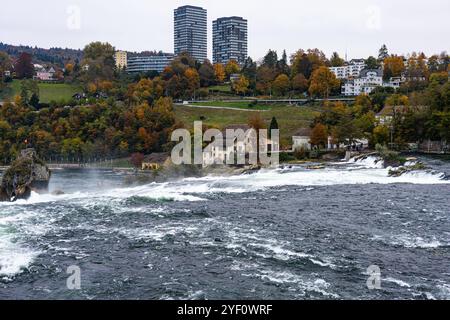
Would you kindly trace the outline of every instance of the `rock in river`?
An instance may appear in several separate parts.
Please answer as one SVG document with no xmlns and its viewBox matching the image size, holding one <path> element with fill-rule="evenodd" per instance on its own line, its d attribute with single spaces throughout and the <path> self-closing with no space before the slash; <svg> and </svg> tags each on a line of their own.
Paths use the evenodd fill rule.
<svg viewBox="0 0 450 320">
<path fill-rule="evenodd" d="M 48 187 L 51 175 L 51 172 L 44 162 L 38 158 L 34 149 L 26 149 L 21 152 L 21 154 L 4 173 L 0 188 L 0 201 L 6 201 L 13 202 L 19 199 L 28 199 L 30 196 L 32 191 L 39 192 L 44 192 L 48 191 Z"/>
</svg>

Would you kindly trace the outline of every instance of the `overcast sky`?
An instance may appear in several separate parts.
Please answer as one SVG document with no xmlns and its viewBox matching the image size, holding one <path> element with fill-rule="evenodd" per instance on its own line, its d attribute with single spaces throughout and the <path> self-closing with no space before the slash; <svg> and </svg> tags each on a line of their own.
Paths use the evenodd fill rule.
<svg viewBox="0 0 450 320">
<path fill-rule="evenodd" d="M 37 46 L 46 48 L 55 47 L 83 48 L 87 43 L 94 41 L 108 41 L 117 48 L 130 51 L 159 50 L 173 53 L 173 9 L 181 5 L 198 5 L 208 9 L 208 20 L 209 56 L 211 56 L 212 21 L 218 17 L 234 15 L 242 16 L 249 20 L 249 55 L 256 59 L 261 58 L 268 49 L 274 49 L 281 53 L 284 48 L 290 54 L 301 48 L 321 48 L 328 56 L 335 50 L 343 56 L 348 52 L 348 58 L 366 57 L 370 55 L 375 55 L 382 44 L 386 43 L 391 53 L 405 54 L 414 51 L 424 51 L 427 55 L 450 50 L 450 0 L 340 0 L 278 0 L 274 1 L 258 0 L 224 0 L 220 1 L 202 0 L 179 1 L 175 0 L 129 0 L 125 1 L 109 0 L 27 0 L 21 2 L 11 1 L 2 1 L 0 13 L 0 42 Z"/>
</svg>

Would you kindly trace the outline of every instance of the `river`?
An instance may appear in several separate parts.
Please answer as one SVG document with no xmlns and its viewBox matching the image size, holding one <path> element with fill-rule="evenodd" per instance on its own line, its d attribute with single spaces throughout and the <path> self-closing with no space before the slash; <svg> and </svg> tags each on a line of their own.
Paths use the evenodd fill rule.
<svg viewBox="0 0 450 320">
<path fill-rule="evenodd" d="M 433 172 L 409 173 L 397 178 L 388 178 L 388 171 L 371 159 L 359 162 L 329 164 L 324 170 L 311 170 L 303 166 L 288 167 L 239 176 L 194 178 L 129 188 L 123 187 L 124 175 L 108 171 L 96 172 L 68 170 L 54 171 L 50 190 L 63 190 L 66 194 L 59 196 L 33 194 L 29 200 L 0 204 L 0 299 L 450 299 L 450 181 L 444 176 L 450 174 L 450 163 L 429 158 L 424 161 L 433 168 Z M 76 266 L 81 272 L 81 290 L 71 290 L 66 286 L 69 266 Z M 380 289 L 369 289 L 367 268 L 378 265 L 380 272 Z"/>
</svg>

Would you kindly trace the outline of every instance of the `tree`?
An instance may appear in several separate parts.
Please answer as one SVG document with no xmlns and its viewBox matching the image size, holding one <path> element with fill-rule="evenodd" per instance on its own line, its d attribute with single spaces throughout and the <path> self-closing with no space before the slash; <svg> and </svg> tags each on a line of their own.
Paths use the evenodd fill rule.
<svg viewBox="0 0 450 320">
<path fill-rule="evenodd" d="M 274 69 L 277 67 L 278 61 L 278 56 L 277 52 L 273 50 L 269 50 L 268 52 L 263 59 L 262 64 L 262 65 L 272 69 Z"/>
<path fill-rule="evenodd" d="M 5 71 L 11 71 L 12 65 L 11 60 L 8 54 L 4 52 L 0 52 L 0 91 L 7 85 L 5 84 L 6 80 L 4 75 L 5 73 Z"/>
<path fill-rule="evenodd" d="M 239 65 L 238 64 L 235 60 L 230 60 L 226 65 L 225 70 L 227 78 L 229 78 L 232 74 L 236 74 L 239 73 L 240 69 Z"/>
<path fill-rule="evenodd" d="M 270 124 L 269 128 L 269 132 L 268 133 L 270 140 L 272 137 L 272 130 L 279 130 L 279 126 L 276 118 L 274 117 L 273 117 Z"/>
<path fill-rule="evenodd" d="M 408 106 L 409 104 L 409 100 L 407 96 L 398 94 L 393 94 L 387 98 L 385 104 L 389 106 Z"/>
<path fill-rule="evenodd" d="M 37 94 L 35 93 L 33 93 L 29 101 L 29 104 L 35 108 L 36 109 L 40 108 L 39 107 L 39 98 Z"/>
<path fill-rule="evenodd" d="M 187 88 L 188 92 L 187 92 L 191 97 L 196 94 L 195 93 L 198 88 L 200 88 L 200 77 L 196 69 L 192 68 L 188 68 L 185 72 L 185 74 L 184 75 L 187 81 Z"/>
<path fill-rule="evenodd" d="M 328 136 L 327 127 L 321 123 L 317 123 L 312 130 L 310 139 L 311 139 L 310 143 L 314 146 L 321 147 L 326 147 L 328 144 Z"/>
<path fill-rule="evenodd" d="M 378 61 L 380 62 L 384 61 L 388 56 L 389 58 L 389 53 L 386 45 L 384 44 L 383 44 L 379 51 L 378 57 Z"/>
<path fill-rule="evenodd" d="M 258 68 L 257 72 L 257 76 L 256 89 L 261 93 L 265 95 L 271 95 L 272 93 L 272 83 L 276 76 L 276 71 L 266 66 L 262 66 Z"/>
<path fill-rule="evenodd" d="M 332 56 L 331 57 L 330 62 L 332 67 L 340 67 L 344 65 L 345 64 L 345 60 L 341 58 L 337 52 L 333 52 Z"/>
<path fill-rule="evenodd" d="M 257 64 L 249 57 L 248 57 L 245 62 L 241 72 L 250 82 L 250 86 L 254 91 L 256 88 L 257 68 Z"/>
<path fill-rule="evenodd" d="M 214 70 L 216 81 L 219 83 L 223 83 L 225 79 L 226 75 L 225 72 L 225 68 L 223 65 L 223 64 L 218 63 L 214 65 Z"/>
<path fill-rule="evenodd" d="M 31 103 L 30 97 L 31 98 L 34 94 L 38 99 L 39 97 L 39 88 L 37 82 L 33 80 L 23 80 L 21 83 L 21 93 L 20 95 L 22 99 L 22 102 L 25 104 Z"/>
<path fill-rule="evenodd" d="M 294 77 L 292 80 L 292 86 L 293 90 L 299 93 L 303 93 L 307 91 L 308 89 L 308 81 L 304 75 L 300 73 L 295 76 Z"/>
<path fill-rule="evenodd" d="M 112 80 L 114 76 L 115 65 L 114 54 L 115 50 L 113 46 L 108 43 L 94 42 L 89 44 L 84 48 L 83 53 L 84 58 L 82 62 L 82 66 L 87 66 L 83 72 L 82 79 L 85 83 L 92 82 L 96 82 L 102 80 Z"/>
<path fill-rule="evenodd" d="M 17 79 L 29 79 L 33 77 L 34 73 L 34 67 L 32 63 L 32 56 L 29 54 L 25 52 L 21 53 L 14 66 L 15 71 Z"/>
<path fill-rule="evenodd" d="M 282 58 L 278 61 L 277 65 L 277 69 L 279 73 L 289 74 L 290 72 L 289 68 L 287 55 L 286 50 L 284 50 L 282 56 Z"/>
<path fill-rule="evenodd" d="M 274 80 L 273 85 L 273 89 L 276 95 L 281 96 L 285 96 L 286 94 L 290 89 L 290 81 L 288 76 L 284 74 L 281 74 Z"/>
<path fill-rule="evenodd" d="M 308 49 L 307 51 L 299 50 L 292 56 L 291 61 L 292 61 L 291 76 L 293 77 L 300 73 L 304 75 L 309 80 L 314 71 L 320 67 L 329 65 L 329 61 L 327 60 L 326 56 L 323 52 L 318 49 Z"/>
<path fill-rule="evenodd" d="M 365 61 L 366 67 L 368 69 L 376 69 L 380 68 L 380 64 L 378 60 L 374 57 L 373 56 L 369 56 Z"/>
<path fill-rule="evenodd" d="M 431 74 L 429 79 L 430 83 L 437 83 L 441 85 L 442 85 L 448 82 L 448 72 L 437 72 Z"/>
<path fill-rule="evenodd" d="M 403 60 L 403 58 L 398 56 L 391 56 L 384 59 L 384 72 L 383 79 L 386 81 L 393 77 L 397 77 L 401 76 L 403 71 L 404 71 L 405 67 Z"/>
<path fill-rule="evenodd" d="M 239 94 L 245 95 L 247 93 L 249 85 L 249 81 L 248 80 L 244 75 L 240 75 L 239 79 L 233 83 L 233 88 L 236 93 Z"/>
<path fill-rule="evenodd" d="M 371 141 L 371 145 L 374 146 L 378 144 L 381 145 L 387 145 L 390 141 L 390 131 L 388 127 L 383 125 L 380 125 L 374 128 L 372 137 Z"/>
<path fill-rule="evenodd" d="M 133 153 L 130 158 L 130 163 L 137 169 L 138 169 L 142 168 L 142 164 L 144 160 L 145 157 L 144 156 L 142 153 Z"/>
<path fill-rule="evenodd" d="M 311 82 L 310 86 L 309 91 L 312 96 L 318 96 L 327 99 L 333 91 L 338 89 L 340 85 L 340 81 L 336 78 L 335 74 L 330 71 L 327 67 L 323 66 L 317 69 L 313 74 L 311 78 Z"/>
<path fill-rule="evenodd" d="M 216 76 L 214 67 L 209 60 L 205 60 L 198 72 L 199 73 L 200 81 L 200 85 L 203 87 L 208 87 L 212 85 L 216 84 Z"/>
</svg>

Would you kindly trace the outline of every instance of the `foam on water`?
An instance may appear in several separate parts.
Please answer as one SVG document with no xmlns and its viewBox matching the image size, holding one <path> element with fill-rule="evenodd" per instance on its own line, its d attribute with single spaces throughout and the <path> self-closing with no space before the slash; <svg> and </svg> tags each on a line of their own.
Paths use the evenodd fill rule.
<svg viewBox="0 0 450 320">
<path fill-rule="evenodd" d="M 32 194 L 28 200 L 20 200 L 14 203 L 0 203 L 0 242 L 0 275 L 12 276 L 30 265 L 37 254 L 33 251 L 15 242 L 18 234 L 14 234 L 11 227 L 19 224 L 23 227 L 29 225 L 27 230 L 44 233 L 53 220 L 47 217 L 42 217 L 44 222 L 37 226 L 32 218 L 38 213 L 31 207 L 46 203 L 62 205 L 70 204 L 79 206 L 94 205 L 117 205 L 125 208 L 129 207 L 122 200 L 135 197 L 152 199 L 156 201 L 179 201 L 184 202 L 207 201 L 207 194 L 230 193 L 241 193 L 258 191 L 276 187 L 289 186 L 299 186 L 308 187 L 338 185 L 389 184 L 405 183 L 412 184 L 450 184 L 443 173 L 435 173 L 427 171 L 410 172 L 399 177 L 388 177 L 388 169 L 383 168 L 383 163 L 373 156 L 359 161 L 353 159 L 347 163 L 342 163 L 319 170 L 312 170 L 299 166 L 292 166 L 289 170 L 271 169 L 265 169 L 250 175 L 231 176 L 223 177 L 212 176 L 200 178 L 190 178 L 174 182 L 162 183 L 154 183 L 137 187 L 76 192 L 57 196 L 49 194 L 45 195 Z M 305 258 L 320 266 L 334 267 L 328 261 L 290 250 L 278 244 L 263 242 L 258 243 L 263 252 L 281 260 L 286 260 L 294 258 Z M 144 230 L 135 234 L 122 230 L 123 234 L 130 237 L 139 237 L 151 240 L 160 241 L 167 235 L 171 235 L 183 232 L 196 232 L 183 227 L 171 226 L 167 228 L 156 228 L 151 232 Z M 407 247 L 434 248 L 441 247 L 442 243 L 435 239 L 410 238 L 387 239 L 392 243 L 396 243 Z M 240 246 L 247 249 L 252 248 L 239 242 L 235 242 L 228 245 Z M 121 208 L 115 208 L 113 212 L 121 212 Z M 161 214 L 159 210 L 148 213 Z M 10 233 L 4 234 L 7 227 Z M 257 250 L 257 245 L 252 247 Z M 140 208 L 134 211 L 139 212 Z"/>
<path fill-rule="evenodd" d="M 4 230 L 0 226 L 0 278 L 3 278 L 4 280 L 9 279 L 15 275 L 20 273 L 31 264 L 31 263 L 38 254 L 38 253 L 30 249 L 24 247 L 17 243 L 11 234 L 4 234 Z"/>
</svg>

